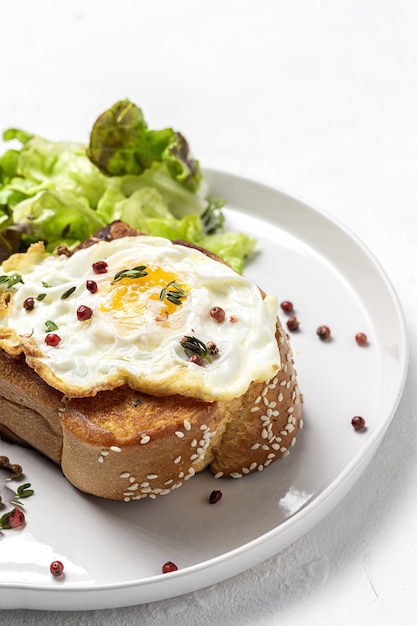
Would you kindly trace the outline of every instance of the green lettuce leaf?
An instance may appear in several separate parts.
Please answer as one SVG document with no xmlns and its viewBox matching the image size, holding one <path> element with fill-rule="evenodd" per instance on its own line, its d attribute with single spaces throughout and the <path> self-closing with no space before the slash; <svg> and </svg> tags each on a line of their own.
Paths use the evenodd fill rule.
<svg viewBox="0 0 417 626">
<path fill-rule="evenodd" d="M 223 200 L 209 197 L 207 187 L 198 161 L 191 156 L 188 142 L 182 134 L 170 128 L 156 130 L 148 128 L 141 109 L 128 100 L 122 100 L 100 115 L 92 128 L 88 147 L 77 143 L 51 141 L 23 130 L 12 128 L 5 131 L 3 136 L 6 141 L 12 140 L 21 144 L 19 149 L 10 149 L 0 156 L 0 259 L 4 258 L 16 251 L 24 251 L 33 241 L 44 240 L 48 251 L 54 251 L 58 245 L 64 244 L 71 248 L 90 236 L 94 231 L 115 220 L 122 220 L 145 233 L 188 241 L 207 248 L 222 257 L 240 272 L 245 259 L 254 249 L 254 240 L 244 234 L 226 232 L 224 227 Z"/>
</svg>

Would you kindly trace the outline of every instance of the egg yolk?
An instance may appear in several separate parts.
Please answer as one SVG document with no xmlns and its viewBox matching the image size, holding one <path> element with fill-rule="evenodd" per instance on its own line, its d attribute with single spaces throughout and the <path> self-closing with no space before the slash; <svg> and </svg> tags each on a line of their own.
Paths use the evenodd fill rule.
<svg viewBox="0 0 417 626">
<path fill-rule="evenodd" d="M 107 305 L 103 303 L 100 310 L 107 312 L 111 311 L 119 319 L 123 318 L 127 322 L 134 319 L 138 322 L 138 316 L 144 316 L 148 310 L 156 317 L 166 318 L 177 310 L 187 296 L 189 288 L 186 284 L 181 282 L 175 274 L 160 267 L 151 268 L 146 266 L 147 275 L 139 278 L 131 278 L 125 277 L 110 286 L 109 294 L 106 299 Z"/>
</svg>

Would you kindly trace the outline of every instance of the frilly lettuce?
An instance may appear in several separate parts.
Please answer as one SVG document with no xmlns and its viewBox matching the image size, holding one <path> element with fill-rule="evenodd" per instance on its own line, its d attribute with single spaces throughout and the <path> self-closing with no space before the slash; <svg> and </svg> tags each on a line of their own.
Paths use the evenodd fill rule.
<svg viewBox="0 0 417 626">
<path fill-rule="evenodd" d="M 51 252 L 63 244 L 71 248 L 103 226 L 115 220 L 122 220 L 145 233 L 193 242 L 208 249 L 222 257 L 238 271 L 242 270 L 245 257 L 253 251 L 256 241 L 244 234 L 224 231 L 223 200 L 208 197 L 206 185 L 199 163 L 191 157 L 187 140 L 173 129 L 149 130 L 140 108 L 124 99 L 99 116 L 91 131 L 89 146 L 66 142 L 54 142 L 18 129 L 9 129 L 4 132 L 4 140 L 21 143 L 20 147 L 7 150 L 0 158 L 0 258 L 4 258 L 13 252 L 26 249 L 30 243 L 43 239 Z"/>
</svg>

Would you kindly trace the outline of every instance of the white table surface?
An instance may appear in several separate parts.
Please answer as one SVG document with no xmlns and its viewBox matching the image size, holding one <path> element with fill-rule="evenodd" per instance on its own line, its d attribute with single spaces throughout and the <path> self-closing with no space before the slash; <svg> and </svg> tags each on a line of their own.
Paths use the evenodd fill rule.
<svg viewBox="0 0 417 626">
<path fill-rule="evenodd" d="M 153 127 L 172 126 L 184 132 L 201 164 L 252 178 L 293 194 L 332 215 L 355 232 L 382 264 L 398 293 L 407 322 L 410 345 L 410 370 L 402 401 L 387 434 L 362 479 L 324 521 L 284 551 L 252 569 L 208 589 L 156 603 L 115 610 L 76 612 L 1 610 L 0 621 L 8 626 L 38 624 L 162 625 L 183 624 L 243 626 L 300 625 L 410 625 L 416 623 L 417 547 L 417 398 L 415 349 L 417 341 L 417 4 L 411 0 L 307 0 L 209 1 L 183 0 L 72 0 L 21 0 L 2 4 L 0 45 L 1 71 L 0 127 L 18 126 L 49 138 L 84 141 L 97 114 L 124 96 L 139 104 Z"/>
</svg>

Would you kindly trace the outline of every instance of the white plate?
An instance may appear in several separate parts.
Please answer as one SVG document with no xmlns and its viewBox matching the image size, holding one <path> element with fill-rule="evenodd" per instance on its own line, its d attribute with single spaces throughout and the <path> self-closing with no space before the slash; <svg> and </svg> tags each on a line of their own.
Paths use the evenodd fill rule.
<svg viewBox="0 0 417 626">
<path fill-rule="evenodd" d="M 59 469 L 35 453 L 2 442 L 0 452 L 21 465 L 37 494 L 24 502 L 28 521 L 24 530 L 4 531 L 0 544 L 0 608 L 25 608 L 60 610 L 93 609 L 133 605 L 173 597 L 216 583 L 251 567 L 289 545 L 319 522 L 345 495 L 365 469 L 380 442 L 396 410 L 405 380 L 408 361 L 408 350 L 402 313 L 393 289 L 377 262 L 346 229 L 321 213 L 273 189 L 227 174 L 208 170 L 207 175 L 212 193 L 227 198 L 227 227 L 253 234 L 258 240 L 259 253 L 246 267 L 246 274 L 281 299 L 293 300 L 301 326 L 291 337 L 301 386 L 305 396 L 305 427 L 290 455 L 258 474 L 239 479 L 216 480 L 208 472 L 199 475 L 168 496 L 155 500 L 126 503 L 108 502 L 78 493 L 61 475 Z M 66 574 L 63 580 L 52 579 L 48 566 L 54 558 L 64 561 Z M 333 340 L 328 343 L 319 341 L 315 328 L 323 323 L 331 327 Z M 349 422 L 354 415 L 366 417 L 367 431 L 355 432 Z M 214 487 L 223 490 L 223 499 L 216 505 L 208 505 L 207 498 Z M 360 330 L 369 336 L 369 346 L 359 348 L 353 337 Z M 161 565 L 171 559 L 180 569 L 172 574 L 161 574 Z"/>
</svg>

